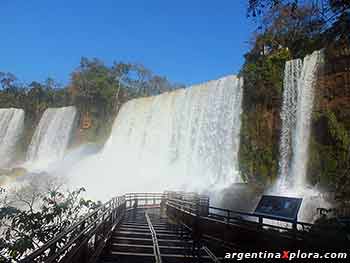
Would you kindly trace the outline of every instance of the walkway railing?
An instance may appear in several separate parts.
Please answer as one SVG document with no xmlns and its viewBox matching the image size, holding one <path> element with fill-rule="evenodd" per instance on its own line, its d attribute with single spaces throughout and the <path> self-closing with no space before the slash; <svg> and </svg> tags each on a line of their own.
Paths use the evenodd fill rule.
<svg viewBox="0 0 350 263">
<path fill-rule="evenodd" d="M 166 202 L 167 208 L 167 215 L 172 218 L 178 223 L 183 224 L 186 228 L 191 230 L 193 235 L 197 235 L 198 239 L 206 238 L 214 241 L 222 246 L 241 249 L 248 246 L 252 249 L 255 244 L 261 249 L 261 246 L 276 248 L 280 246 L 286 247 L 295 245 L 301 247 L 313 246 L 317 248 L 328 248 L 341 247 L 344 242 L 350 245 L 349 240 L 346 236 L 346 232 L 341 225 L 326 225 L 311 224 L 274 216 L 237 211 L 209 206 L 209 200 L 204 196 L 197 195 L 194 199 L 190 200 L 176 193 L 170 193 Z M 268 244 L 267 242 L 257 240 L 269 240 Z"/>
<path fill-rule="evenodd" d="M 229 223 L 246 223 L 250 224 L 253 223 L 254 225 L 258 224 L 262 230 L 265 227 L 272 229 L 280 230 L 284 230 L 288 231 L 292 229 L 296 230 L 298 229 L 302 230 L 306 230 L 315 225 L 312 224 L 291 220 L 290 220 L 276 216 L 261 215 L 253 213 L 232 210 L 211 206 L 209 204 L 209 199 L 207 196 L 195 194 L 189 194 L 187 193 L 184 195 L 178 192 L 174 193 L 168 192 L 167 204 L 175 208 L 183 211 L 193 215 L 199 215 L 203 217 L 211 218 L 222 222 Z M 270 223 L 269 225 L 266 221 L 275 222 L 275 224 Z M 282 226 L 284 222 L 286 226 Z"/>
<path fill-rule="evenodd" d="M 96 262 L 97 258 L 101 252 L 114 229 L 115 229 L 124 217 L 126 211 L 136 208 L 159 207 L 161 202 L 164 198 L 164 194 L 160 193 L 130 193 L 112 199 L 82 218 L 77 222 L 35 251 L 22 260 L 23 263 L 42 262 L 48 263 L 55 262 Z"/>
<path fill-rule="evenodd" d="M 89 214 L 80 219 L 80 221 L 74 224 L 25 258 L 20 262 L 91 262 L 95 262 L 109 239 L 113 231 L 123 219 L 126 212 L 136 208 L 160 208 L 166 212 L 167 216 L 175 218 L 175 222 L 184 225 L 189 229 L 193 230 L 192 235 L 208 236 L 212 236 L 217 239 L 226 239 L 226 241 L 233 237 L 240 236 L 248 231 L 250 234 L 263 231 L 276 230 L 271 232 L 277 235 L 282 232 L 289 238 L 294 239 L 306 232 L 310 232 L 318 228 L 314 225 L 300 222 L 296 222 L 271 216 L 264 216 L 251 213 L 241 212 L 209 206 L 209 197 L 194 193 L 176 192 L 165 192 L 163 193 L 129 193 L 112 199 Z M 280 222 L 276 224 L 266 224 L 267 219 Z M 290 223 L 295 228 L 283 226 L 282 223 Z M 227 231 L 238 232 L 230 235 Z"/>
</svg>

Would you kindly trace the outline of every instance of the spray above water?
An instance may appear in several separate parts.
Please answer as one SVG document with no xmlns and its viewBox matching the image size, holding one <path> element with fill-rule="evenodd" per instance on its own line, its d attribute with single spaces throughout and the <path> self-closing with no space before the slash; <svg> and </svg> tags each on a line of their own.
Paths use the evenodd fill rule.
<svg viewBox="0 0 350 263">
<path fill-rule="evenodd" d="M 115 121 L 110 138 L 101 152 L 97 155 L 86 159 L 71 171 L 69 177 L 74 186 L 85 185 L 90 196 L 99 199 L 105 199 L 118 194 L 131 191 L 162 191 L 169 189 L 199 190 L 224 187 L 241 180 L 238 171 L 238 156 L 242 91 L 243 80 L 234 76 L 229 76 L 217 80 L 156 96 L 132 100 L 123 105 Z"/>
<path fill-rule="evenodd" d="M 50 164 L 63 158 L 65 153 L 71 136 L 75 121 L 77 112 L 75 107 L 71 106 L 70 107 L 54 108 L 48 108 L 44 113 L 36 129 L 28 149 L 27 156 L 27 162 L 26 166 L 31 169 L 47 170 Z"/>
</svg>

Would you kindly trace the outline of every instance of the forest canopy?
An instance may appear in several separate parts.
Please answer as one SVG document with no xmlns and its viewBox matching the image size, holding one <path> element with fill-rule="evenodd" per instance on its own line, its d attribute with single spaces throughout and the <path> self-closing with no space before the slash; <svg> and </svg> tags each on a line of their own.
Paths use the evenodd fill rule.
<svg viewBox="0 0 350 263">
<path fill-rule="evenodd" d="M 29 82 L 29 84 L 21 82 L 15 75 L 9 72 L 0 72 L 0 104 L 2 108 L 8 108 L 12 107 L 25 109 L 26 115 L 26 132 L 25 137 L 30 138 L 32 134 L 30 133 L 36 125 L 45 109 L 52 107 L 60 107 L 74 105 L 77 107 L 81 117 L 87 114 L 92 119 L 94 124 L 92 128 L 83 135 L 82 141 L 104 141 L 108 135 L 117 111 L 122 103 L 134 98 L 155 95 L 165 92 L 184 87 L 183 85 L 170 83 L 166 77 L 160 76 L 153 73 L 141 64 L 136 64 L 120 62 L 115 62 L 109 66 L 99 59 L 82 57 L 79 66 L 70 74 L 70 78 L 68 84 L 63 86 L 53 79 L 48 77 L 44 82 L 35 81 Z M 28 138 L 24 143 L 28 143 Z"/>
<path fill-rule="evenodd" d="M 4 107 L 23 107 L 30 112 L 40 111 L 48 107 L 54 107 L 74 104 L 82 108 L 87 108 L 95 106 L 110 107 L 116 97 L 121 100 L 125 100 L 137 97 L 154 95 L 184 86 L 170 83 L 165 77 L 156 75 L 142 65 L 120 62 L 114 62 L 111 66 L 107 66 L 104 62 L 96 58 L 90 59 L 82 56 L 79 66 L 70 74 L 70 79 L 68 84 L 64 86 L 59 85 L 54 79 L 48 78 L 43 82 L 33 81 L 28 84 L 23 83 L 13 74 L 9 72 L 0 72 L 0 104 Z"/>
</svg>

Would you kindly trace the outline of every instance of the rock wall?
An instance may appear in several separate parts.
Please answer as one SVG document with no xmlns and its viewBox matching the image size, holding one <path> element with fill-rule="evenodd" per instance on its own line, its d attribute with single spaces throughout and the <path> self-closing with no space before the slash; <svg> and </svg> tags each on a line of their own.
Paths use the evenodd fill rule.
<svg viewBox="0 0 350 263">
<path fill-rule="evenodd" d="M 335 197 L 341 200 L 350 199 L 350 56 L 349 45 L 342 45 L 325 48 L 325 63 L 319 70 L 317 83 L 315 89 L 315 98 L 312 116 L 312 128 L 309 143 L 309 160 L 307 170 L 307 182 L 312 185 L 316 185 L 328 192 L 334 193 Z M 280 113 L 283 94 L 283 77 L 284 63 L 293 58 L 287 51 L 282 49 L 277 52 L 246 62 L 241 73 L 244 77 L 242 122 L 240 156 L 240 167 L 242 174 L 248 183 L 268 188 L 277 179 L 281 122 Z"/>
</svg>

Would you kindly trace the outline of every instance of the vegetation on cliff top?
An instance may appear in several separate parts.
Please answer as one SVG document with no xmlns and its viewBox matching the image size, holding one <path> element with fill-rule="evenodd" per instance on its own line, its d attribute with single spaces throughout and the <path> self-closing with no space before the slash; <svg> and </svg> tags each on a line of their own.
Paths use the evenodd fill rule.
<svg viewBox="0 0 350 263">
<path fill-rule="evenodd" d="M 92 124 L 90 129 L 80 131 L 76 141 L 81 142 L 104 142 L 108 136 L 117 111 L 121 104 L 130 99 L 138 97 L 154 95 L 184 86 L 177 84 L 171 84 L 166 78 L 154 74 L 143 66 L 138 64 L 125 63 L 121 62 L 108 66 L 98 59 L 89 59 L 83 57 L 77 69 L 72 72 L 69 84 L 63 87 L 58 84 L 54 80 L 49 78 L 43 82 L 34 81 L 29 84 L 22 83 L 11 73 L 0 72 L 0 104 L 2 108 L 15 107 L 24 109 L 26 113 L 25 122 L 25 136 L 22 147 L 24 148 L 28 145 L 37 124 L 44 110 L 50 107 L 58 107 L 74 105 L 78 108 L 79 115 L 82 119 L 86 114 L 90 119 Z"/>
<path fill-rule="evenodd" d="M 240 74 L 244 77 L 244 88 L 240 154 L 240 166 L 242 174 L 249 182 L 265 185 L 270 183 L 277 177 L 278 169 L 280 131 L 281 127 L 280 112 L 282 100 L 282 88 L 284 65 L 288 59 L 301 58 L 315 50 L 325 48 L 326 60 L 325 64 L 332 68 L 332 72 L 319 72 L 328 80 L 325 85 L 319 81 L 316 88 L 316 101 L 311 140 L 309 168 L 309 181 L 313 184 L 319 184 L 335 191 L 341 191 L 349 193 L 349 189 L 343 186 L 345 181 L 350 186 L 349 178 L 350 150 L 348 144 L 350 126 L 349 121 L 350 110 L 346 103 L 341 103 L 337 105 L 336 101 L 349 101 L 350 91 L 349 83 L 346 83 L 345 67 L 337 67 L 337 57 L 343 60 L 342 65 L 348 65 L 349 54 L 343 51 L 350 46 L 350 14 L 348 1 L 326 1 L 328 8 L 333 11 L 325 15 L 316 5 L 303 5 L 294 1 L 279 1 L 259 0 L 249 2 L 249 14 L 259 18 L 260 25 L 252 42 L 252 48 L 245 56 L 245 63 Z M 334 82 L 330 81 L 336 75 L 343 74 L 343 81 L 336 90 Z"/>
</svg>

